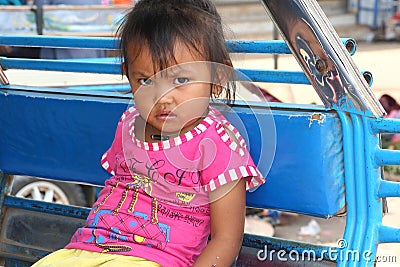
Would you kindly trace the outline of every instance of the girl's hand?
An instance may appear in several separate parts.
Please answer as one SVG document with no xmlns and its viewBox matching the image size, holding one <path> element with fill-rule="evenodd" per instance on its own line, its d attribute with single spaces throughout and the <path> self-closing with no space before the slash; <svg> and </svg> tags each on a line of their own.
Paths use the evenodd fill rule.
<svg viewBox="0 0 400 267">
<path fill-rule="evenodd" d="M 246 200 L 245 177 L 237 182 L 231 182 L 217 189 L 209 194 L 210 199 L 211 237 L 210 241 L 193 266 L 196 267 L 209 267 L 213 266 L 220 267 L 230 267 L 238 255 L 242 242 L 244 229 L 245 211 L 245 198 Z"/>
</svg>

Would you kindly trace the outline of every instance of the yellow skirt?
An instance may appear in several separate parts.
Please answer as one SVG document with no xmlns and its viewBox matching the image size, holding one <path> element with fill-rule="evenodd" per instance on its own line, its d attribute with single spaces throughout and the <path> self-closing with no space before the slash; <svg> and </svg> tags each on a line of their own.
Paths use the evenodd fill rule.
<svg viewBox="0 0 400 267">
<path fill-rule="evenodd" d="M 149 267 L 161 267 L 161 265 L 138 257 L 119 255 L 107 254 L 87 251 L 75 249 L 60 249 L 48 255 L 35 263 L 32 267 L 64 267 L 68 266 L 79 267 L 108 267 L 115 266 L 122 267 L 126 266 Z"/>
</svg>

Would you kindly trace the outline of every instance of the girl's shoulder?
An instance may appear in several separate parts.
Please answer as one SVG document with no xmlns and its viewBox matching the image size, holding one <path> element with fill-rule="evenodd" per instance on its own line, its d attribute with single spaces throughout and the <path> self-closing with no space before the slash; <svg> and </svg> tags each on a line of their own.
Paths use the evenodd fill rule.
<svg viewBox="0 0 400 267">
<path fill-rule="evenodd" d="M 244 139 L 240 133 L 233 124 L 228 121 L 222 114 L 220 111 L 214 108 L 210 108 L 210 114 L 215 122 L 215 130 L 217 135 L 222 142 L 232 150 L 242 155 L 245 153 L 246 147 L 246 143 Z"/>
<path fill-rule="evenodd" d="M 129 106 L 122 114 L 119 120 L 119 122 L 125 121 L 127 118 L 138 115 L 138 111 L 135 106 Z"/>
</svg>

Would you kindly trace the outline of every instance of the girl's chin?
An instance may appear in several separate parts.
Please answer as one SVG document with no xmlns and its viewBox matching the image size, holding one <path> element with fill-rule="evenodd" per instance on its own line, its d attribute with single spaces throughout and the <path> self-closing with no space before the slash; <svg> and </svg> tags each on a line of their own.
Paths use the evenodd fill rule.
<svg viewBox="0 0 400 267">
<path fill-rule="evenodd" d="M 157 124 L 153 124 L 153 127 L 160 131 L 162 135 L 175 136 L 181 135 L 189 131 L 195 127 L 198 123 L 196 122 L 199 120 L 194 120 L 189 122 L 189 123 L 184 124 L 171 120 L 164 122 L 157 121 L 159 122 Z"/>
<path fill-rule="evenodd" d="M 172 127 L 164 126 L 162 127 L 156 127 L 158 131 L 159 131 L 161 135 L 170 136 L 175 136 L 179 135 L 182 129 L 182 127 Z"/>
</svg>

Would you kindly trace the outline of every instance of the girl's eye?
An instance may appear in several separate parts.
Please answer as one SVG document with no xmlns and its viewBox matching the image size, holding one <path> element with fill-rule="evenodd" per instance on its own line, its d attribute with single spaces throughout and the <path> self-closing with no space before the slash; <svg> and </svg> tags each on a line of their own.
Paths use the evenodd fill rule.
<svg viewBox="0 0 400 267">
<path fill-rule="evenodd" d="M 152 84 L 153 83 L 151 79 L 147 78 L 142 78 L 138 79 L 138 80 L 141 85 L 147 86 Z"/>
<path fill-rule="evenodd" d="M 186 83 L 190 80 L 188 78 L 180 77 L 179 78 L 175 78 L 174 80 L 174 84 L 181 85 Z"/>
</svg>

